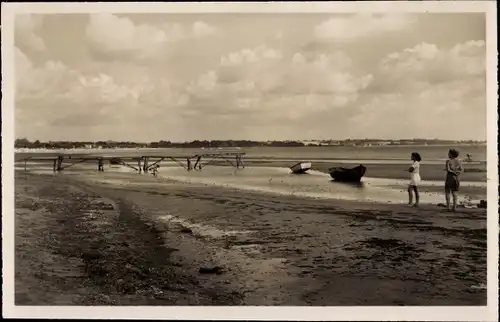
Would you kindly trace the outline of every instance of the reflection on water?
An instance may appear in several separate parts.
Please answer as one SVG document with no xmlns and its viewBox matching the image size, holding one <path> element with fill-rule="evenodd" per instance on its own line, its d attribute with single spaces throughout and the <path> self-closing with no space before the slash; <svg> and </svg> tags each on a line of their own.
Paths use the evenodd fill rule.
<svg viewBox="0 0 500 322">
<path fill-rule="evenodd" d="M 360 183 L 342 183 L 332 180 L 329 174 L 312 170 L 305 174 L 301 175 L 292 174 L 289 168 L 269 167 L 248 167 L 244 169 L 237 169 L 232 167 L 213 166 L 205 168 L 201 171 L 194 171 L 188 172 L 182 167 L 161 167 L 158 174 L 159 178 L 167 178 L 183 182 L 202 184 L 213 186 L 226 187 L 250 191 L 325 199 L 337 199 L 400 203 L 406 203 L 407 199 L 406 189 L 408 184 L 406 180 L 389 179 L 363 177 Z M 114 182 L 121 180 L 128 183 L 134 182 L 134 170 L 126 167 L 109 168 L 105 172 L 130 172 L 131 176 L 124 179 L 113 178 Z M 421 192 L 421 203 L 437 203 L 442 201 L 442 195 L 437 193 L 425 193 Z M 80 173 L 85 169 L 92 173 L 96 172 L 95 166 L 87 165 L 78 165 L 73 168 L 69 168 L 63 171 L 68 174 L 73 171 Z M 431 181 L 423 181 L 421 186 L 442 186 L 443 182 Z M 52 167 L 37 168 L 35 172 L 52 173 Z M 461 185 L 487 186 L 485 182 L 469 183 L 465 182 Z"/>
</svg>

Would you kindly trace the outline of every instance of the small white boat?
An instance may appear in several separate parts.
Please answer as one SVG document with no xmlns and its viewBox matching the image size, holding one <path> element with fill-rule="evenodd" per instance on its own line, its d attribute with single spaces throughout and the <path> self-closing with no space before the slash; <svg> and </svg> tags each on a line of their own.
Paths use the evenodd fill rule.
<svg viewBox="0 0 500 322">
<path fill-rule="evenodd" d="M 310 162 L 300 162 L 290 167 L 293 173 L 298 174 L 304 173 L 312 168 L 312 163 Z"/>
</svg>

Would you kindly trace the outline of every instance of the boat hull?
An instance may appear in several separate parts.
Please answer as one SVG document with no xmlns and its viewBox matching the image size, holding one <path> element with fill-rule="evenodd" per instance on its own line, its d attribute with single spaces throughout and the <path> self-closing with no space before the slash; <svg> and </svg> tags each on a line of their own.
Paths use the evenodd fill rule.
<svg viewBox="0 0 500 322">
<path fill-rule="evenodd" d="M 308 162 L 300 162 L 290 167 L 291 171 L 295 174 L 302 174 L 306 172 L 311 169 L 312 165 L 312 163 Z"/>
<path fill-rule="evenodd" d="M 366 167 L 362 165 L 356 167 L 348 169 L 340 167 L 332 168 L 329 169 L 330 176 L 336 181 L 343 182 L 360 182 L 361 178 L 365 175 L 366 171 Z"/>
<path fill-rule="evenodd" d="M 109 163 L 112 165 L 121 165 L 122 161 L 118 158 L 113 158 L 111 159 L 110 159 Z"/>
</svg>

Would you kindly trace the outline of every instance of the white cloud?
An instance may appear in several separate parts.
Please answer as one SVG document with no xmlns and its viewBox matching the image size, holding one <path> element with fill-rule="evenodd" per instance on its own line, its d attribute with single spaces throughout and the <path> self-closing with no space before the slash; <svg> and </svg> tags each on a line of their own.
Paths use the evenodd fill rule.
<svg viewBox="0 0 500 322">
<path fill-rule="evenodd" d="M 172 93 L 171 83 L 163 79 L 137 78 L 136 82 L 117 79 L 111 75 L 102 72 L 92 73 L 85 73 L 72 69 L 58 61 L 48 61 L 40 66 L 35 66 L 20 50 L 16 48 L 15 74 L 21 76 L 16 78 L 16 118 L 26 126 L 30 126 L 28 120 L 38 120 L 47 127 L 54 126 L 97 126 L 101 124 L 117 124 L 134 120 L 138 122 L 146 122 L 152 118 L 167 114 L 168 108 L 172 108 L 178 105 L 179 96 Z M 137 76 L 131 75 L 132 80 Z"/>
<path fill-rule="evenodd" d="M 171 24 L 152 25 L 148 24 L 136 24 L 130 19 L 126 17 L 121 17 L 111 14 L 92 14 L 86 29 L 86 35 L 92 50 L 95 54 L 113 59 L 123 58 L 139 60 L 154 59 L 160 59 L 165 55 L 172 43 L 185 39 L 191 38 L 204 37 L 215 34 L 216 30 L 215 28 L 201 21 L 197 21 L 192 24 L 191 30 L 187 30 L 177 23 Z"/>
<path fill-rule="evenodd" d="M 469 41 L 464 43 L 455 45 L 450 49 L 440 49 L 435 44 L 422 43 L 399 52 L 389 54 L 379 65 L 379 73 L 377 78 L 378 86 L 384 90 L 393 90 L 393 89 L 413 91 L 418 90 L 418 86 L 429 83 L 431 84 L 452 81 L 458 79 L 466 79 L 485 76 L 486 58 L 485 45 L 484 41 Z"/>
<path fill-rule="evenodd" d="M 279 122 L 298 120 L 305 115 L 347 106 L 357 100 L 360 92 L 369 86 L 373 78 L 370 74 L 356 76 L 349 73 L 350 59 L 343 53 L 320 54 L 314 57 L 307 57 L 301 53 L 286 55 L 279 50 L 264 45 L 253 48 L 246 48 L 222 56 L 218 67 L 201 75 L 189 85 L 186 91 L 189 97 L 188 110 L 183 113 L 188 116 L 193 117 L 210 114 L 240 117 L 243 113 L 246 117 L 245 123 Z"/>
<path fill-rule="evenodd" d="M 349 41 L 357 40 L 357 39 L 387 32 L 395 32 L 410 27 L 415 21 L 413 16 L 404 14 L 390 14 L 380 15 L 363 13 L 354 15 L 333 17 L 317 25 L 314 30 L 314 34 L 317 39 L 322 40 Z"/>
<path fill-rule="evenodd" d="M 390 137 L 421 136 L 483 138 L 485 126 L 485 43 L 469 39 L 485 39 L 479 21 L 469 24 L 470 16 L 435 15 L 415 20 L 407 15 L 339 15 L 321 23 L 316 14 L 292 18 L 285 28 L 282 18 L 247 15 L 248 24 L 229 16 L 217 18 L 217 30 L 198 16 L 178 15 L 170 22 L 172 15 L 128 16 L 104 14 L 90 16 L 90 20 L 59 15 L 41 16 L 30 16 L 16 22 L 16 131 L 21 135 L 41 139 L 60 139 L 60 131 L 75 139 L 187 140 L 205 138 L 287 139 L 305 137 Z M 46 49 L 42 54 L 34 52 L 30 34 L 44 37 Z M 52 30 L 67 28 L 63 36 L 76 41 L 75 45 L 56 44 L 58 38 Z M 434 28 L 444 32 L 439 35 L 422 34 Z M 438 29 L 434 26 L 445 26 L 443 20 L 452 22 L 450 27 Z M 312 41 L 311 32 L 319 37 Z"/>
<path fill-rule="evenodd" d="M 381 63 L 375 87 L 377 91 L 372 93 L 374 97 L 361 107 L 363 113 L 352 117 L 351 122 L 380 136 L 390 137 L 399 132 L 401 137 L 438 137 L 452 139 L 461 139 L 486 136 L 486 105 L 485 60 L 484 41 L 470 41 L 465 43 L 458 44 L 447 50 L 441 49 L 433 44 L 423 43 L 396 53 L 389 54 Z"/>
<path fill-rule="evenodd" d="M 262 64 L 263 60 L 271 61 L 276 60 L 280 60 L 284 55 L 278 50 L 262 45 L 252 49 L 248 48 L 242 49 L 238 51 L 232 52 L 226 55 L 221 57 L 221 66 L 240 66 L 245 64 L 254 63 L 259 62 L 257 63 Z"/>
<path fill-rule="evenodd" d="M 14 48 L 14 52 L 15 76 L 16 84 L 18 84 L 22 82 L 25 77 L 27 77 L 27 76 L 33 65 L 31 61 L 28 58 L 19 48 L 15 47 Z"/>
<path fill-rule="evenodd" d="M 371 133 L 370 137 L 389 138 L 397 136 L 403 138 L 428 137 L 452 139 L 486 138 L 486 116 L 485 85 L 484 81 L 476 80 L 472 83 L 467 81 L 459 81 L 434 85 L 429 85 L 419 93 L 392 93 L 377 95 L 360 109 L 364 112 L 355 115 L 350 120 L 351 125 L 363 129 L 363 133 Z"/>
<path fill-rule="evenodd" d="M 436 45 L 432 44 L 422 43 L 412 48 L 405 49 L 403 52 L 389 54 L 386 59 L 384 59 L 381 66 L 384 70 L 404 74 L 408 73 L 417 74 L 422 77 L 427 77 L 432 74 L 445 74 L 449 77 L 453 76 L 474 75 L 479 75 L 484 73 L 485 69 L 485 41 L 470 41 L 465 43 L 456 45 L 449 50 L 440 50 Z"/>
<path fill-rule="evenodd" d="M 21 14 L 17 14 L 15 17 L 15 37 L 16 45 L 23 49 L 35 51 L 43 51 L 46 47 L 44 41 L 37 34 L 38 29 L 40 28 L 43 22 L 43 15 Z"/>
<path fill-rule="evenodd" d="M 192 32 L 195 37 L 200 37 L 209 36 L 215 34 L 217 30 L 215 27 L 211 26 L 204 22 L 200 21 L 196 21 L 195 23 L 194 21 L 192 28 Z"/>
</svg>

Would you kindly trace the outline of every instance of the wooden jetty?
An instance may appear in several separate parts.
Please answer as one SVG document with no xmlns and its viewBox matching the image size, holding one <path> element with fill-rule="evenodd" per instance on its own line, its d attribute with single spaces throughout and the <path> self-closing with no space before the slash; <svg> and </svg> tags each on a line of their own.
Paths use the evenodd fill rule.
<svg viewBox="0 0 500 322">
<path fill-rule="evenodd" d="M 212 153 L 181 156 L 110 156 L 88 155 L 62 154 L 50 156 L 41 156 L 25 157 L 15 161 L 15 163 L 24 162 L 24 167 L 26 171 L 28 161 L 53 161 L 53 172 L 59 172 L 74 165 L 89 162 L 97 162 L 97 168 L 100 172 L 104 171 L 104 162 L 107 161 L 110 163 L 122 165 L 133 169 L 140 173 L 142 172 L 147 173 L 151 170 L 159 165 L 163 161 L 172 161 L 189 171 L 202 169 L 206 166 L 211 164 L 217 160 L 221 160 L 233 167 L 239 169 L 245 167 L 242 158 L 246 153 L 232 152 L 225 153 Z"/>
</svg>

